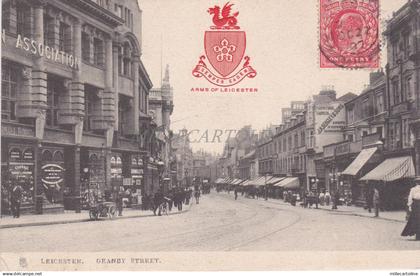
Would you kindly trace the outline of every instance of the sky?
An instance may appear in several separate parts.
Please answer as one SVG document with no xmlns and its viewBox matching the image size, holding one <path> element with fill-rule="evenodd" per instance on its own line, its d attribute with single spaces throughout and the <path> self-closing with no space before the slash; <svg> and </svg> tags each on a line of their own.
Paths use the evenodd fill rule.
<svg viewBox="0 0 420 276">
<path fill-rule="evenodd" d="M 239 11 L 238 24 L 246 33 L 246 54 L 251 57 L 250 63 L 257 72 L 257 76 L 253 79 L 246 78 L 235 87 L 244 88 L 258 88 L 258 93 L 194 93 L 189 90 L 196 87 L 215 87 L 202 78 L 198 79 L 192 76 L 192 71 L 204 51 L 204 33 L 212 24 L 211 17 L 206 10 L 215 5 L 223 6 L 226 1 L 214 0 L 138 0 L 143 13 L 142 59 L 155 87 L 160 87 L 162 72 L 168 63 L 170 70 L 170 80 L 174 93 L 174 111 L 171 117 L 171 127 L 176 134 L 184 127 L 191 131 L 192 149 L 197 150 L 201 149 L 214 153 L 222 153 L 224 140 L 245 125 L 251 125 L 256 132 L 272 124 L 279 124 L 281 120 L 281 108 L 289 106 L 292 100 L 306 100 L 320 91 L 323 86 L 333 85 L 339 96 L 349 92 L 359 94 L 368 82 L 369 70 L 323 69 L 319 69 L 318 32 L 318 0 L 230 0 L 234 4 L 232 12 Z M 383 30 L 385 20 L 390 18 L 393 12 L 402 6 L 407 0 L 382 0 L 380 4 L 380 29 Z M 386 53 L 382 50 L 381 55 L 382 66 L 386 63 Z"/>
</svg>

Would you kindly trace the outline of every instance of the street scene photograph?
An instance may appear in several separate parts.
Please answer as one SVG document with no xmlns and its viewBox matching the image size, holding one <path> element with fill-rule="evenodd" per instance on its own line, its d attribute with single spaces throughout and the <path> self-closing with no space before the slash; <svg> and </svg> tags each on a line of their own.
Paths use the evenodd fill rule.
<svg viewBox="0 0 420 276">
<path fill-rule="evenodd" d="M 217 253 L 287 252 L 298 258 L 299 252 L 349 253 L 356 252 L 372 256 L 378 251 L 413 257 L 403 259 L 420 266 L 420 222 L 420 0 L 309 0 L 301 1 L 279 0 L 204 0 L 2 0 L 1 76 L 1 161 L 0 270 L 41 270 L 119 269 L 140 270 L 164 267 L 172 258 L 158 253 Z M 210 270 L 222 267 L 230 260 L 221 258 L 194 269 Z M 318 254 L 320 269 L 336 262 Z M 124 257 L 115 253 L 125 254 L 151 252 L 158 254 Z M 273 260 L 272 269 L 284 269 Z M 75 253 L 74 257 L 66 257 L 65 252 Z"/>
</svg>

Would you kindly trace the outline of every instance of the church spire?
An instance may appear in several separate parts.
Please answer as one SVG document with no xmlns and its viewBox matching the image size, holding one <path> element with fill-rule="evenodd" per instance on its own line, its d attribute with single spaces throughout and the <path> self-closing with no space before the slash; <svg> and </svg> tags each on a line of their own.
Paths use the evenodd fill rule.
<svg viewBox="0 0 420 276">
<path fill-rule="evenodd" d="M 166 65 L 165 74 L 163 80 L 162 87 L 169 87 L 170 85 L 169 80 L 170 82 L 169 73 L 169 64 Z"/>
</svg>

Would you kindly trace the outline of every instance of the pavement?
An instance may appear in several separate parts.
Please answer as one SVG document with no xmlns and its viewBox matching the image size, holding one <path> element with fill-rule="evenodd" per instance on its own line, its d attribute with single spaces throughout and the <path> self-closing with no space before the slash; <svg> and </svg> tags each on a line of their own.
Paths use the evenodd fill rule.
<svg viewBox="0 0 420 276">
<path fill-rule="evenodd" d="M 25 227 L 32 226 L 38 226 L 58 224 L 78 223 L 92 221 L 89 217 L 89 211 L 83 209 L 80 213 L 76 213 L 73 211 L 66 211 L 63 213 L 52 214 L 28 215 L 22 215 L 18 218 L 14 218 L 11 216 L 5 216 L 1 217 L 0 222 L 0 229 L 5 228 Z M 147 217 L 154 216 L 153 212 L 149 210 L 142 210 L 136 209 L 124 208 L 122 216 L 116 216 L 111 220 L 116 220 L 125 219 Z M 184 211 L 175 211 L 176 207 L 173 207 L 172 212 L 169 213 L 169 215 L 173 215 L 183 213 L 188 211 L 190 206 L 183 205 Z M 98 220 L 106 220 L 109 218 L 101 218 Z"/>
<path fill-rule="evenodd" d="M 332 210 L 332 205 L 326 206 L 328 205 L 318 205 L 318 210 L 328 211 L 342 214 L 356 216 L 373 218 L 374 219 L 379 219 L 406 223 L 406 212 L 401 210 L 395 211 L 387 211 L 379 212 L 379 217 L 374 217 L 374 210 L 372 207 L 372 212 L 370 213 L 362 207 L 352 206 L 338 206 L 337 210 Z M 283 204 L 290 205 L 289 203 L 285 203 L 282 199 L 269 199 L 269 201 Z M 296 207 L 300 207 L 299 202 L 297 202 Z M 316 209 L 314 204 L 310 209 Z"/>
</svg>

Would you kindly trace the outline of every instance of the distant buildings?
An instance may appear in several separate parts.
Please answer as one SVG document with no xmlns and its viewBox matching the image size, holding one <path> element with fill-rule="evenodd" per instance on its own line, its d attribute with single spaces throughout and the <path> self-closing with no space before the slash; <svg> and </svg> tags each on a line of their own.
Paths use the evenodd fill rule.
<svg viewBox="0 0 420 276">
<path fill-rule="evenodd" d="M 229 168 L 227 177 L 239 177 L 243 179 L 255 179 L 259 176 L 267 176 L 287 177 L 299 182 L 301 192 L 310 190 L 317 192 L 328 190 L 357 205 L 366 205 L 370 200 L 374 186 L 379 187 L 384 209 L 403 208 L 414 176 L 420 172 L 420 99 L 420 0 L 410 0 L 394 14 L 393 18 L 387 22 L 384 34 L 387 40 L 388 63 L 385 69 L 370 73 L 369 85 L 358 95 L 349 93 L 337 98 L 333 87 L 326 87 L 318 94 L 308 101 L 292 102 L 290 107 L 282 108 L 282 122 L 277 128 L 271 127 L 260 133 L 257 144 L 245 155 L 239 157 L 240 175 L 234 174 Z M 227 141 L 222 165 L 231 158 L 237 146 L 231 141 Z M 252 164 L 258 162 L 258 175 L 251 174 Z M 233 162 L 228 163 L 228 168 Z"/>
</svg>

